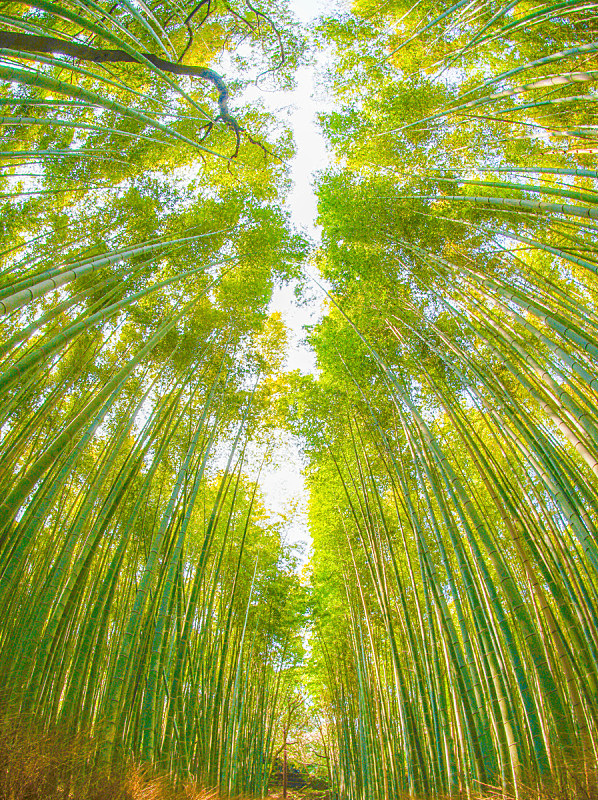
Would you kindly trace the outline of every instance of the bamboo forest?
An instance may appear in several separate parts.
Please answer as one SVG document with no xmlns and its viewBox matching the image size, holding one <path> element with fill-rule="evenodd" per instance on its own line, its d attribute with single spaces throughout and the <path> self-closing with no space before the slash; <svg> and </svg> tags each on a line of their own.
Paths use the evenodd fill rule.
<svg viewBox="0 0 598 800">
<path fill-rule="evenodd" d="M 0 0 L 0 800 L 186 800 L 272 798 L 335 800 L 443 799 L 590 800 L 598 797 L 598 117 L 598 0 L 353 0 L 178 0 Z M 297 217 L 298 174 L 316 204 L 308 224 Z M 325 156 L 301 141 L 310 124 Z"/>
</svg>

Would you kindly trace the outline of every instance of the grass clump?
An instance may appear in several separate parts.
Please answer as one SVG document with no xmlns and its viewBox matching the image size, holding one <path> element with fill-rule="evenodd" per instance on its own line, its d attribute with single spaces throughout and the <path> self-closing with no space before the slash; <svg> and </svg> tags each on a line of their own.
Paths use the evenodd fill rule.
<svg viewBox="0 0 598 800">
<path fill-rule="evenodd" d="M 108 774 L 94 766 L 98 743 L 93 737 L 81 734 L 69 735 L 58 729 L 46 731 L 28 721 L 4 718 L 0 723 L 0 800 L 217 800 L 219 793 L 200 787 L 190 779 L 176 789 L 169 776 L 158 775 L 151 766 L 132 762 L 123 765 L 117 774 Z"/>
</svg>

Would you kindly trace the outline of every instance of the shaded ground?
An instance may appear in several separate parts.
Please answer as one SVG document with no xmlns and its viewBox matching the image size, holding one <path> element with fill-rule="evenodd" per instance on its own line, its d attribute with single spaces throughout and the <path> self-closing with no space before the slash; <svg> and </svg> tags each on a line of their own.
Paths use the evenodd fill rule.
<svg viewBox="0 0 598 800">
<path fill-rule="evenodd" d="M 332 800 L 332 796 L 327 782 L 316 777 L 305 768 L 289 763 L 287 767 L 287 800 Z M 283 766 L 281 761 L 277 758 L 271 778 L 268 797 L 272 800 L 278 800 L 283 798 Z"/>
</svg>

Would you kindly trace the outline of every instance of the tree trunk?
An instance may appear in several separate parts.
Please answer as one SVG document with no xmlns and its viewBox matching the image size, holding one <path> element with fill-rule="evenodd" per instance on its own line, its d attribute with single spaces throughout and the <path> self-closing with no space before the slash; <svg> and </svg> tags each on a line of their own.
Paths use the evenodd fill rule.
<svg viewBox="0 0 598 800">
<path fill-rule="evenodd" d="M 283 746 L 283 800 L 286 800 L 287 796 L 288 776 L 287 749 L 287 744 L 288 728 L 285 726 L 283 730 L 284 743 Z"/>
</svg>

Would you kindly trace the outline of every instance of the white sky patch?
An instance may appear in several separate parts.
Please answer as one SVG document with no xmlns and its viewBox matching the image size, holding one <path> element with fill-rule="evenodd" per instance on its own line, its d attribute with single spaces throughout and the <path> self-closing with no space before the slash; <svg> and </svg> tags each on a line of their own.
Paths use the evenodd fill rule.
<svg viewBox="0 0 598 800">
<path fill-rule="evenodd" d="M 309 238 L 314 247 L 320 243 L 321 231 L 316 225 L 317 202 L 313 186 L 316 174 L 331 162 L 317 122 L 317 113 L 329 109 L 324 99 L 318 96 L 314 80 L 318 66 L 316 56 L 312 63 L 299 69 L 296 76 L 297 86 L 292 92 L 258 93 L 269 110 L 284 110 L 293 133 L 297 151 L 291 165 L 291 177 L 293 184 L 287 203 L 293 225 Z M 274 433 L 272 463 L 261 473 L 260 484 L 266 506 L 271 512 L 271 520 L 286 520 L 287 542 L 300 545 L 303 551 L 302 564 L 308 559 L 311 540 L 307 523 L 307 506 L 308 496 L 302 471 L 304 465 L 298 439 L 281 430 Z M 305 343 L 305 326 L 316 324 L 324 314 L 323 298 L 319 289 L 313 286 L 313 299 L 307 304 L 301 305 L 296 301 L 293 285 L 275 289 L 268 311 L 280 313 L 288 330 L 288 353 L 285 368 L 289 370 L 299 369 L 304 375 L 317 373 L 314 354 Z M 304 25 L 313 25 L 316 17 L 328 11 L 323 0 L 292 0 L 291 8 Z M 316 272 L 315 267 L 310 265 L 310 272 Z"/>
<path fill-rule="evenodd" d="M 274 433 L 272 460 L 262 471 L 260 478 L 260 487 L 272 522 L 283 521 L 285 525 L 285 542 L 298 546 L 299 565 L 300 567 L 308 560 L 311 541 L 307 519 L 307 506 L 308 496 L 302 471 L 302 456 L 296 438 L 285 431 L 281 430 Z"/>
<path fill-rule="evenodd" d="M 298 69 L 296 89 L 286 94 L 290 108 L 289 123 L 292 128 L 297 150 L 291 166 L 291 177 L 293 184 L 287 203 L 294 226 L 307 236 L 315 247 L 320 243 L 321 229 L 316 225 L 317 203 L 313 185 L 317 172 L 324 169 L 329 162 L 329 157 L 323 137 L 317 123 L 317 112 L 324 110 L 324 103 L 315 96 L 314 78 L 316 66 L 309 66 Z M 289 347 L 286 368 L 290 370 L 298 369 L 303 373 L 316 373 L 314 353 L 302 342 L 305 335 L 304 326 L 314 324 L 323 316 L 322 302 L 318 299 L 307 305 L 299 305 L 294 295 L 294 287 L 288 286 L 275 289 L 269 310 L 280 312 L 289 331 Z"/>
</svg>

